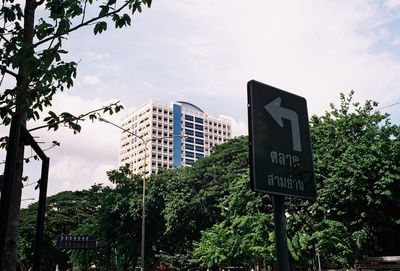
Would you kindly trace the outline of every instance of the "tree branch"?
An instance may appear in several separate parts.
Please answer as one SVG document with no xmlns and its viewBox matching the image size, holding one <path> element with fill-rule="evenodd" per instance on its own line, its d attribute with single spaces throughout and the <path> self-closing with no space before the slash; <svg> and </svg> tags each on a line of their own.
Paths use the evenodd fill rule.
<svg viewBox="0 0 400 271">
<path fill-rule="evenodd" d="M 13 76 L 14 76 L 16 79 L 18 75 L 15 73 L 7 69 L 4 65 L 0 65 L 0 70 L 3 72 Z"/>
<path fill-rule="evenodd" d="M 88 112 L 75 117 L 70 121 L 82 120 L 89 115 L 97 112 L 105 110 L 107 108 L 118 105 L 121 102 L 119 101 L 116 102 L 111 104 Z M 49 127 L 50 125 L 50 124 L 47 124 L 40 126 L 27 130 L 30 132 L 41 129 Z M 65 123 L 65 120 L 61 120 L 59 121 L 51 124 L 52 125 Z"/>
<path fill-rule="evenodd" d="M 88 0 L 85 0 L 83 12 L 82 19 L 81 23 L 84 23 L 86 13 L 87 1 Z"/>
<path fill-rule="evenodd" d="M 129 5 L 130 2 L 128 0 L 127 2 L 117 9 L 102 16 L 99 16 L 86 21 L 72 28 L 68 31 L 64 33 L 57 33 L 52 36 L 42 40 L 34 44 L 33 43 L 33 48 L 34 48 L 51 40 L 53 40 L 62 36 L 70 33 L 79 29 L 84 26 L 86 26 L 101 19 L 118 13 L 128 5 Z"/>
<path fill-rule="evenodd" d="M 37 160 L 38 156 L 39 155 L 35 154 L 33 155 L 32 155 L 28 157 L 22 158 L 24 159 L 19 162 L 26 161 L 24 162 L 29 162 L 30 159 L 35 158 L 33 159 Z M 57 146 L 61 146 L 59 145 L 61 144 L 55 141 L 53 141 L 51 146 L 45 149 L 43 149 L 43 152 L 45 152 Z M 0 165 L 3 164 L 5 164 L 5 160 L 1 162 L 0 161 Z"/>
<path fill-rule="evenodd" d="M 10 41 L 6 38 L 5 37 L 3 34 L 0 34 L 1 39 L 2 39 L 7 43 L 13 47 L 13 48 L 17 50 L 18 49 L 15 44 Z"/>
</svg>

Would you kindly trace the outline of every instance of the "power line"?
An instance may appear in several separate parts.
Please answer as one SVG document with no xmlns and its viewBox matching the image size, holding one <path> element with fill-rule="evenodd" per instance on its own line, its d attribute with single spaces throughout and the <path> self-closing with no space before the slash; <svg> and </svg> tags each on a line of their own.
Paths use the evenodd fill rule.
<svg viewBox="0 0 400 271">
<path fill-rule="evenodd" d="M 378 108 L 375 110 L 380 110 L 391 107 L 397 105 L 399 105 L 400 103 L 400 102 L 395 102 L 397 103 L 389 104 L 389 105 Z"/>
<path fill-rule="evenodd" d="M 35 181 L 37 182 L 30 183 L 23 185 L 23 188 L 34 185 L 39 183 L 39 181 Z"/>
</svg>

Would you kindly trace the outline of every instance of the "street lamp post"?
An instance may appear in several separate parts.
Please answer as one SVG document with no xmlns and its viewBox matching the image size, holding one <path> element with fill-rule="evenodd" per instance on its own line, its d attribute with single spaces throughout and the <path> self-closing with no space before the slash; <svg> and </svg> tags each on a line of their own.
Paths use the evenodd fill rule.
<svg viewBox="0 0 400 271">
<path fill-rule="evenodd" d="M 142 202 L 142 216 L 141 239 L 141 271 L 144 271 L 144 267 L 145 247 L 145 204 L 146 182 L 146 163 L 147 157 L 148 143 L 159 139 L 171 138 L 176 137 L 180 137 L 184 138 L 186 136 L 182 135 L 173 135 L 165 137 L 151 137 L 147 139 L 144 138 L 144 136 L 140 136 L 114 123 L 103 118 L 99 118 L 100 121 L 107 123 L 116 127 L 124 131 L 141 140 L 144 146 L 144 161 L 142 177 L 143 181 Z"/>
</svg>

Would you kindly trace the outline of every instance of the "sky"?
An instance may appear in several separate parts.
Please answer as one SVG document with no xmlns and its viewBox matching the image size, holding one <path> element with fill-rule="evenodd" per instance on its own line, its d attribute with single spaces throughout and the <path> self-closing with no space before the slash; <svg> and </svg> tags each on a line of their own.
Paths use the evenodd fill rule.
<svg viewBox="0 0 400 271">
<path fill-rule="evenodd" d="M 195 104 L 211 115 L 228 117 L 232 120 L 234 136 L 247 134 L 247 102 L 246 83 L 253 79 L 307 98 L 309 115 L 320 115 L 329 109 L 329 103 L 339 103 L 339 94 L 354 90 L 356 101 L 376 100 L 384 113 L 389 112 L 393 123 L 400 124 L 400 80 L 400 0 L 339 0 L 335 1 L 319 0 L 312 1 L 304 0 L 282 1 L 252 0 L 245 1 L 233 0 L 204 1 L 188 0 L 154 0 L 150 9 L 145 8 L 143 12 L 134 16 L 131 27 L 113 31 L 110 24 L 106 33 L 94 36 L 91 27 L 71 34 L 65 42 L 65 47 L 69 52 L 68 59 L 78 62 L 78 75 L 73 88 L 55 96 L 52 110 L 56 112 L 68 111 L 77 114 L 92 110 L 118 100 L 126 107 L 120 114 L 104 117 L 118 124 L 123 116 L 150 99 L 165 103 L 182 100 Z M 43 148 L 49 147 L 54 139 L 62 145 L 45 152 L 51 157 L 48 196 L 64 190 L 77 190 L 89 188 L 94 183 L 109 184 L 105 172 L 117 167 L 120 130 L 100 121 L 83 123 L 82 132 L 76 135 L 66 129 L 55 132 L 39 131 L 34 133 Z M 39 194 L 34 188 L 39 175 L 40 162 L 32 161 L 24 167 L 30 181 L 23 190 L 23 207 L 32 202 Z M 6 135 L 8 131 L 6 127 L 0 127 L 0 136 Z M 38 125 L 29 122 L 29 129 Z M 27 157 L 32 153 L 27 148 Z M 0 158 L 6 157 L 2 151 Z"/>
</svg>

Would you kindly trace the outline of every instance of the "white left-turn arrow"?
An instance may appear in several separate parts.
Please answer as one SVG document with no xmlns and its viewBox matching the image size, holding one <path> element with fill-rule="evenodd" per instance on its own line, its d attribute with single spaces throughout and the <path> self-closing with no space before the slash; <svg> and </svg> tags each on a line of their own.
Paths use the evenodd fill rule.
<svg viewBox="0 0 400 271">
<path fill-rule="evenodd" d="M 299 121 L 297 113 L 295 111 L 282 107 L 281 106 L 281 98 L 279 97 L 274 100 L 265 106 L 264 107 L 266 110 L 274 119 L 279 125 L 281 127 L 283 127 L 283 119 L 287 119 L 291 122 L 292 132 L 293 150 L 301 152 L 301 141 L 300 136 Z"/>
</svg>

